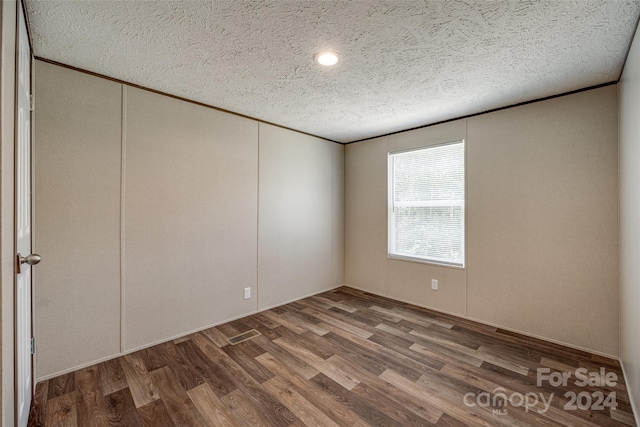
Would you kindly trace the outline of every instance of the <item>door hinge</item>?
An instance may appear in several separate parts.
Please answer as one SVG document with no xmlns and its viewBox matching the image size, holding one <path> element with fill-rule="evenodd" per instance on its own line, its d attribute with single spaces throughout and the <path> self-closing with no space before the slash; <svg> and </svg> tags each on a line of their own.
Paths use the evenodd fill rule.
<svg viewBox="0 0 640 427">
<path fill-rule="evenodd" d="M 32 94 L 29 95 L 30 105 L 30 111 L 34 111 L 34 99 Z"/>
<path fill-rule="evenodd" d="M 33 337 L 31 337 L 30 343 L 31 353 L 32 355 L 35 354 L 35 338 Z"/>
</svg>

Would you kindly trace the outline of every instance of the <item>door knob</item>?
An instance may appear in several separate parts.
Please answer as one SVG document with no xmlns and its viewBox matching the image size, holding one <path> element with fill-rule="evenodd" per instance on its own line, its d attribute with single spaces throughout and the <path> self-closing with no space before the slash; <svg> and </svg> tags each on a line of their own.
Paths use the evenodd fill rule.
<svg viewBox="0 0 640 427">
<path fill-rule="evenodd" d="M 21 265 L 26 263 L 27 264 L 32 266 L 38 264 L 41 260 L 42 259 L 40 255 L 36 254 L 31 254 L 25 257 L 22 257 L 19 252 L 17 255 L 17 270 L 18 268 L 17 274 L 21 273 Z"/>
<path fill-rule="evenodd" d="M 25 263 L 30 265 L 34 265 L 38 264 L 41 260 L 42 259 L 40 255 L 36 254 L 31 254 L 25 257 L 20 257 L 20 263 L 23 264 Z"/>
</svg>

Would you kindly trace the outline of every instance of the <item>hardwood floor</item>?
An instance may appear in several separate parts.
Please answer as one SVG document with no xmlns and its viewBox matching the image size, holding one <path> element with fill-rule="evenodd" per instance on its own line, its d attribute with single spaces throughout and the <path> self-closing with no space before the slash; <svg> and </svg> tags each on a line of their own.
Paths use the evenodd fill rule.
<svg viewBox="0 0 640 427">
<path fill-rule="evenodd" d="M 29 421 L 29 426 L 231 426 L 235 427 L 336 426 L 612 426 L 635 425 L 622 373 L 617 362 L 608 359 L 350 289 L 340 288 L 70 373 L 37 384 Z M 261 335 L 235 345 L 228 344 L 227 339 L 254 329 Z M 563 372 L 572 374 L 564 383 L 554 383 Z M 592 383 L 582 386 L 580 380 L 589 375 Z M 538 380 L 538 367 L 546 376 Z M 609 410 L 614 401 L 618 409 Z"/>
</svg>

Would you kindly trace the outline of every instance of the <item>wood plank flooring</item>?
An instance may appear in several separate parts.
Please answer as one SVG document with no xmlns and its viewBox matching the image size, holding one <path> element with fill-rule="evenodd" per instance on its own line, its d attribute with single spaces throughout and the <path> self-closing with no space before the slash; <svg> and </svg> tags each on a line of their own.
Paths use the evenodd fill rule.
<svg viewBox="0 0 640 427">
<path fill-rule="evenodd" d="M 622 373 L 617 362 L 608 359 L 344 287 L 70 373 L 37 384 L 29 421 L 29 426 L 155 426 L 164 427 L 181 426 L 284 427 L 293 426 L 612 426 L 635 425 Z M 581 386 L 575 372 L 586 374 L 610 373 L 608 385 L 594 382 Z M 226 339 L 255 328 L 261 335 L 235 345 L 229 345 Z M 572 374 L 565 383 L 555 384 L 546 378 L 538 384 L 538 368 L 557 380 L 564 371 Z M 603 398 L 615 395 L 616 410 Z"/>
</svg>

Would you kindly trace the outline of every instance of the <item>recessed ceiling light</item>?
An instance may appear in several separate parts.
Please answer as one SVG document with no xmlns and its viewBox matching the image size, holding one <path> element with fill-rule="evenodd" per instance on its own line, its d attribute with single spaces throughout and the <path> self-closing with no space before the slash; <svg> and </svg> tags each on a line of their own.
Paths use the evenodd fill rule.
<svg viewBox="0 0 640 427">
<path fill-rule="evenodd" d="M 319 64 L 325 66 L 332 66 L 337 63 L 339 59 L 339 55 L 335 51 L 331 50 L 323 50 L 318 52 L 314 56 L 314 60 Z"/>
</svg>

